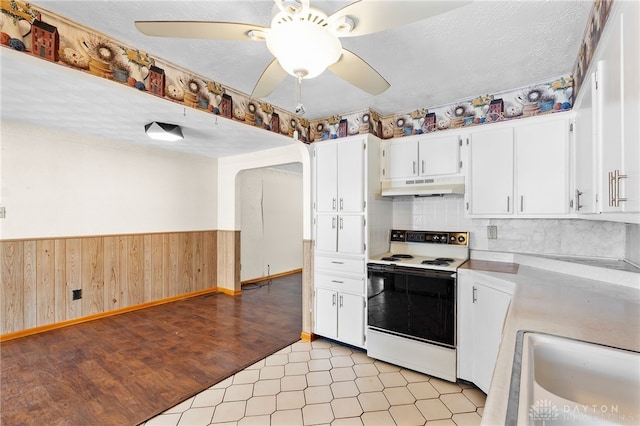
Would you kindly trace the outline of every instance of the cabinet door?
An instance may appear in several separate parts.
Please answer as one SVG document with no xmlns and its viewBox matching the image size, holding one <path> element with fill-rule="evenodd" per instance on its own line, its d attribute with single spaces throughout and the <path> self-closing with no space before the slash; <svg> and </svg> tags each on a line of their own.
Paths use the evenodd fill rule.
<svg viewBox="0 0 640 426">
<path fill-rule="evenodd" d="M 579 214 L 596 213 L 596 201 L 597 197 L 595 176 L 597 172 L 596 163 L 595 112 L 593 95 L 595 88 L 595 75 L 585 76 L 579 102 L 575 109 L 576 115 L 574 137 L 573 142 L 574 160 L 574 177 L 575 181 L 573 199 L 575 212 Z"/>
<path fill-rule="evenodd" d="M 506 314 L 511 298 L 509 294 L 481 284 L 477 282 L 473 285 L 475 290 L 474 315 L 473 352 L 473 371 L 474 377 L 473 382 L 482 390 L 487 393 L 489 389 L 502 337 L 502 329 Z"/>
<path fill-rule="evenodd" d="M 315 320 L 314 329 L 316 334 L 330 338 L 337 338 L 338 322 L 337 310 L 338 296 L 338 292 L 316 287 L 315 292 Z"/>
<path fill-rule="evenodd" d="M 321 251 L 336 252 L 337 248 L 337 236 L 338 216 L 325 214 L 325 215 L 316 215 L 316 250 Z"/>
<path fill-rule="evenodd" d="M 337 211 L 338 204 L 337 189 L 338 176 L 337 169 L 337 157 L 338 151 L 336 142 L 319 143 L 315 148 L 316 182 L 316 208 L 317 212 L 333 212 Z"/>
<path fill-rule="evenodd" d="M 469 204 L 468 209 L 471 214 L 513 214 L 513 129 L 509 127 L 495 130 L 472 133 L 470 151 L 470 194 L 468 200 Z"/>
<path fill-rule="evenodd" d="M 518 214 L 557 214 L 568 213 L 569 204 L 568 189 L 568 154 L 569 130 L 567 120 L 553 120 L 532 124 L 523 124 L 515 127 L 515 164 L 516 210 Z"/>
<path fill-rule="evenodd" d="M 337 249 L 339 253 L 348 254 L 364 254 L 364 234 L 363 217 L 360 215 L 342 215 L 338 217 L 338 224 Z"/>
<path fill-rule="evenodd" d="M 418 145 L 419 161 L 419 174 L 422 176 L 432 176 L 453 174 L 457 174 L 460 169 L 460 137 L 457 135 L 447 135 L 449 136 L 431 137 L 420 140 Z"/>
<path fill-rule="evenodd" d="M 389 178 L 391 179 L 411 177 L 417 176 L 418 172 L 418 166 L 417 162 L 418 156 L 418 145 L 416 139 L 406 140 L 392 141 L 388 149 L 389 157 Z"/>
<path fill-rule="evenodd" d="M 364 208 L 364 139 L 356 139 L 337 143 L 337 166 L 338 210 L 343 213 L 353 213 L 362 212 Z"/>
<path fill-rule="evenodd" d="M 361 347 L 364 343 L 364 297 L 347 293 L 338 293 L 338 337 L 340 341 Z"/>
</svg>

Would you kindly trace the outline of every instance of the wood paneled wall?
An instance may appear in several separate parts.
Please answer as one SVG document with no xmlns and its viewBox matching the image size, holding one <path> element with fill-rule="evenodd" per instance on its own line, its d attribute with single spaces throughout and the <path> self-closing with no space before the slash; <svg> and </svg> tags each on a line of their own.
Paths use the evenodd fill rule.
<svg viewBox="0 0 640 426">
<path fill-rule="evenodd" d="M 0 241 L 0 276 L 2 281 L 0 288 L 0 334 L 11 333 L 200 291 L 217 288 L 217 231 L 189 232 L 24 240 Z M 72 300 L 73 290 L 82 290 L 82 299 Z"/>
</svg>

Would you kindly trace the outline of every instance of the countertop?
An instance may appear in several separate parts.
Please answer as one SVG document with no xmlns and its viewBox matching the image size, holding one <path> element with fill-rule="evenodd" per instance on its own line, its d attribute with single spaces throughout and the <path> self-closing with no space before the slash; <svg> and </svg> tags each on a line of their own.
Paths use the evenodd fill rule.
<svg viewBox="0 0 640 426">
<path fill-rule="evenodd" d="M 501 272 L 473 268 L 473 263 L 466 266 L 475 272 L 515 283 L 515 288 L 510 307 L 506 317 L 502 341 L 482 420 L 482 425 L 502 425 L 505 421 L 516 335 L 519 330 L 527 330 L 544 332 L 636 351 L 640 351 L 640 274 L 626 271 L 611 273 L 607 270 L 596 273 L 580 264 L 577 270 L 566 262 L 553 259 L 549 262 L 526 256 L 515 256 L 512 260 L 516 260 L 519 265 L 517 273 Z"/>
</svg>

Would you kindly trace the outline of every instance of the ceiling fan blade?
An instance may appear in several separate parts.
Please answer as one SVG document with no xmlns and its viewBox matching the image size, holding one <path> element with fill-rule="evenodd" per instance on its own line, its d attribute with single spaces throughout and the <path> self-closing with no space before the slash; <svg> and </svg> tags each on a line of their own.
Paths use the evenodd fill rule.
<svg viewBox="0 0 640 426">
<path fill-rule="evenodd" d="M 282 67 L 277 59 L 274 59 L 263 72 L 256 84 L 251 95 L 252 98 L 262 98 L 267 96 L 272 93 L 275 88 L 279 86 L 288 74 Z"/>
<path fill-rule="evenodd" d="M 342 49 L 342 54 L 339 60 L 328 68 L 331 72 L 355 86 L 373 95 L 377 95 L 388 89 L 390 85 L 381 75 L 366 62 L 354 53 L 346 49 Z"/>
<path fill-rule="evenodd" d="M 340 33 L 340 37 L 360 36 L 377 32 L 404 25 L 449 11 L 473 2 L 469 0 L 445 0 L 419 1 L 359 0 L 333 13 L 328 19 L 329 23 L 341 22 L 347 16 L 355 20 L 355 28 L 349 33 Z"/>
<path fill-rule="evenodd" d="M 250 31 L 259 31 L 266 32 L 270 28 L 257 25 L 228 22 L 198 21 L 135 21 L 135 25 L 138 30 L 144 34 L 150 36 L 204 39 L 229 40 L 257 40 L 246 35 Z"/>
</svg>

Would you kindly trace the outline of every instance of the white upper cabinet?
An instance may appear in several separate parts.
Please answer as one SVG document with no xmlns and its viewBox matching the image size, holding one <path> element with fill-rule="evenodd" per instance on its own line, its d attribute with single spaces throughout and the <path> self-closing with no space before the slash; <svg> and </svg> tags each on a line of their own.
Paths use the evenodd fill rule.
<svg viewBox="0 0 640 426">
<path fill-rule="evenodd" d="M 364 151 L 365 145 L 364 138 L 348 139 L 319 143 L 315 148 L 316 176 L 316 212 L 321 213 L 331 212 L 344 213 L 360 213 L 364 211 Z"/>
<path fill-rule="evenodd" d="M 558 217 L 569 213 L 569 146 L 570 122 L 565 115 L 561 117 L 557 115 L 525 120 L 488 130 L 472 131 L 469 155 L 470 160 L 466 210 L 470 216 L 510 217 L 515 215 L 525 217 Z"/>
<path fill-rule="evenodd" d="M 596 147 L 594 135 L 595 129 L 595 108 L 594 104 L 595 78 L 595 73 L 585 76 L 581 92 L 580 103 L 574 106 L 576 112 L 573 145 L 573 169 L 574 177 L 573 200 L 573 211 L 579 214 L 595 213 L 597 209 L 597 188 L 596 177 L 597 171 L 596 162 Z"/>
<path fill-rule="evenodd" d="M 384 156 L 388 157 L 385 164 L 387 169 L 383 173 L 383 177 L 391 180 L 415 177 L 424 177 L 444 175 L 454 175 L 460 173 L 461 167 L 460 160 L 461 140 L 458 134 L 438 135 L 428 135 L 424 135 L 406 137 L 398 140 L 394 140 L 386 146 Z"/>
</svg>

